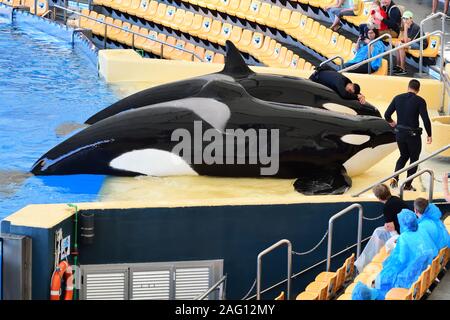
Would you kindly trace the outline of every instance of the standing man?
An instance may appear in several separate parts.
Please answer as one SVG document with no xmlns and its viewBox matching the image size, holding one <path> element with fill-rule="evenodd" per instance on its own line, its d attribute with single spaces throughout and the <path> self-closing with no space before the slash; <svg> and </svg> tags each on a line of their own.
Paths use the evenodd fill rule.
<svg viewBox="0 0 450 320">
<path fill-rule="evenodd" d="M 438 0 L 433 0 L 432 3 L 432 13 L 428 16 L 435 14 L 437 10 L 438 4 Z M 444 4 L 444 8 L 443 13 L 447 14 L 449 5 L 449 0 L 445 0 Z"/>
<path fill-rule="evenodd" d="M 402 169 L 409 160 L 411 164 L 419 159 L 422 144 L 421 139 L 422 130 L 419 126 L 419 114 L 422 119 L 427 133 L 427 144 L 431 144 L 432 140 L 431 123 L 427 111 L 425 99 L 417 95 L 420 89 L 420 82 L 414 79 L 409 82 L 407 93 L 401 94 L 394 98 L 386 111 L 384 116 L 391 126 L 395 128 L 397 142 L 400 153 L 400 157 L 396 164 L 395 171 Z M 398 175 L 391 180 L 390 186 L 395 189 L 398 185 Z M 417 173 L 418 167 L 416 166 L 408 170 L 407 177 Z M 416 191 L 410 180 L 405 186 L 404 190 L 409 190 Z M 395 111 L 397 114 L 397 123 L 391 117 Z"/>
</svg>

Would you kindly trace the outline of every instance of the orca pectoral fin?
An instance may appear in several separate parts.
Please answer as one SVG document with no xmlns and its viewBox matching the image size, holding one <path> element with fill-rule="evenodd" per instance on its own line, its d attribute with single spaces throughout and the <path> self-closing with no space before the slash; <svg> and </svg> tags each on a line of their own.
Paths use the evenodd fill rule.
<svg viewBox="0 0 450 320">
<path fill-rule="evenodd" d="M 343 166 L 336 168 L 330 168 L 318 170 L 312 170 L 296 180 L 294 183 L 295 190 L 305 195 L 321 195 L 330 194 L 335 195 L 344 193 L 352 186 L 352 181 Z"/>
</svg>

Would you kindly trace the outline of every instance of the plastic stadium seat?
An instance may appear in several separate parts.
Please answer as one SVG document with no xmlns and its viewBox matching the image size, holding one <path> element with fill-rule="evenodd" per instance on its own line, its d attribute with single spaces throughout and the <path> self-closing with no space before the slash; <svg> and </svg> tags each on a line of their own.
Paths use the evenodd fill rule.
<svg viewBox="0 0 450 320">
<path fill-rule="evenodd" d="M 363 272 L 364 273 L 374 274 L 378 274 L 382 269 L 383 268 L 382 263 L 372 262 L 371 262 L 364 267 Z"/>
<path fill-rule="evenodd" d="M 299 59 L 300 59 L 298 55 L 296 54 L 294 54 L 292 58 L 291 63 L 290 62 L 289 68 L 296 69 L 298 64 Z"/>
<path fill-rule="evenodd" d="M 91 11 L 89 14 L 89 16 L 91 19 L 87 19 L 85 28 L 93 30 L 95 26 L 96 22 L 93 19 L 97 19 L 97 13 L 95 11 Z"/>
<path fill-rule="evenodd" d="M 377 275 L 377 274 L 362 272 L 354 279 L 355 284 L 356 283 L 360 281 L 368 286 L 371 286 Z"/>
<path fill-rule="evenodd" d="M 240 0 L 229 0 L 230 2 L 228 6 L 226 8 L 226 13 L 233 16 L 236 16 L 236 14 L 239 10 Z"/>
<path fill-rule="evenodd" d="M 251 49 L 252 35 L 253 37 L 252 31 L 248 30 L 249 29 L 244 29 L 240 40 L 238 44 L 239 49 L 241 50 L 241 49 L 246 52 L 249 52 Z"/>
<path fill-rule="evenodd" d="M 283 290 L 274 300 L 285 300 L 285 294 Z"/>
<path fill-rule="evenodd" d="M 229 38 L 230 41 L 233 42 L 234 45 L 238 45 L 236 44 L 239 43 L 240 40 L 242 35 L 242 28 L 241 28 L 237 26 L 233 26 L 230 37 Z"/>
<path fill-rule="evenodd" d="M 215 53 L 213 60 L 213 63 L 217 63 L 224 64 L 225 62 L 225 57 L 224 55 L 219 53 Z"/>
<path fill-rule="evenodd" d="M 297 294 L 296 300 L 318 300 L 319 298 L 319 293 L 315 292 L 303 292 L 298 295 Z"/>
<path fill-rule="evenodd" d="M 213 63 L 215 53 L 214 52 L 210 50 L 206 50 L 205 53 L 204 58 L 205 62 L 212 63 Z"/>
<path fill-rule="evenodd" d="M 236 13 L 236 16 L 240 18 L 245 19 L 247 18 L 247 13 L 250 9 L 251 0 L 240 0 L 240 4 L 238 9 Z"/>
<path fill-rule="evenodd" d="M 147 39 L 145 38 L 146 37 L 148 36 L 148 29 L 141 27 L 139 30 L 139 34 L 144 35 L 142 36 L 146 36 L 145 37 L 141 37 L 137 36 L 135 40 L 135 47 L 140 49 L 144 49 L 144 43 L 145 43 Z"/>
<path fill-rule="evenodd" d="M 313 69 L 313 65 L 309 62 L 305 62 L 303 70 L 311 70 Z"/>
<path fill-rule="evenodd" d="M 212 10 L 216 10 L 217 8 L 217 6 L 220 1 L 221 0 L 205 0 L 206 5 L 208 9 Z"/>
<path fill-rule="evenodd" d="M 344 45 L 346 38 L 343 36 L 335 32 L 333 32 L 329 43 L 327 47 L 322 50 L 321 54 L 325 56 L 326 57 L 330 57 L 336 55 L 340 55 L 342 56 L 345 49 Z"/>
<path fill-rule="evenodd" d="M 21 5 L 21 0 L 5 0 L 2 2 L 6 5 L 13 7 L 17 7 Z"/>
<path fill-rule="evenodd" d="M 92 32 L 95 34 L 103 36 L 105 35 L 105 27 L 106 25 L 100 22 L 95 22 L 95 24 L 93 27 Z M 97 16 L 97 20 L 105 22 L 106 21 L 106 17 L 102 14 L 98 14 Z"/>
<path fill-rule="evenodd" d="M 259 13 L 260 10 L 262 5 L 261 1 L 256 0 L 252 0 L 250 5 L 246 13 L 245 14 L 245 18 L 250 21 L 255 22 L 257 17 L 258 17 Z"/>
<path fill-rule="evenodd" d="M 412 285 L 409 289 L 403 288 L 393 288 L 387 292 L 385 299 L 386 300 L 418 300 L 422 297 L 420 295 L 421 287 L 420 289 L 421 281 L 420 276 L 419 279 L 412 284 Z"/>
<path fill-rule="evenodd" d="M 175 37 L 169 36 L 168 36 L 165 42 L 166 44 L 163 44 L 163 58 L 170 59 L 170 58 L 172 55 L 174 50 L 175 50 L 172 46 L 174 46 L 176 45 L 177 40 Z M 171 46 L 166 45 L 167 43 L 168 44 L 173 45 Z"/>
<path fill-rule="evenodd" d="M 187 29 L 188 30 L 184 31 L 192 35 L 196 35 L 199 33 L 203 26 L 203 20 L 204 16 L 200 14 L 195 14 L 193 18 L 192 23 Z M 208 22 L 208 18 L 206 17 L 205 18 Z M 209 18 L 209 20 L 210 22 L 211 18 Z"/>
<path fill-rule="evenodd" d="M 218 43 L 221 45 L 225 45 L 225 42 L 230 38 L 233 26 L 232 25 L 228 23 L 223 23 L 222 26 L 221 31 L 218 37 L 217 42 Z"/>
<path fill-rule="evenodd" d="M 429 265 L 423 272 L 419 278 L 420 280 L 421 278 L 420 291 L 420 297 L 423 297 L 426 292 L 428 289 L 431 283 L 431 266 Z"/>
<path fill-rule="evenodd" d="M 324 32 L 325 28 L 325 26 L 321 26 L 319 22 L 315 21 L 312 24 L 310 31 L 306 32 L 300 32 L 297 37 L 299 40 L 305 43 L 307 43 L 313 39 L 316 38 L 319 32 L 319 28 L 321 31 L 322 32 Z M 305 29 L 307 26 L 306 24 L 306 26 Z"/>
<path fill-rule="evenodd" d="M 380 67 L 376 72 L 373 72 L 370 74 L 375 75 L 388 75 L 389 69 L 389 64 L 387 60 L 386 59 L 382 59 L 382 63 Z"/>
<path fill-rule="evenodd" d="M 271 6 L 269 3 L 265 2 L 263 2 L 259 11 L 259 13 L 257 17 L 256 18 L 256 22 L 260 24 L 265 25 L 268 18 L 271 10 Z"/>
<path fill-rule="evenodd" d="M 300 26 L 301 21 L 302 17 L 303 17 L 301 13 L 297 11 L 293 11 L 290 17 L 289 23 L 284 26 L 284 30 L 287 34 L 292 35 L 294 34 L 294 30 L 297 30 Z"/>
<path fill-rule="evenodd" d="M 227 7 L 230 5 L 231 0 L 220 0 L 216 7 L 216 10 L 222 12 L 226 12 Z"/>
<path fill-rule="evenodd" d="M 152 21 L 156 14 L 158 9 L 159 3 L 156 1 L 152 0 L 149 5 L 143 16 L 146 20 Z"/>
<path fill-rule="evenodd" d="M 169 27 L 175 30 L 179 30 L 182 24 L 186 13 L 185 10 L 181 9 L 177 9 L 175 15 L 173 19 L 169 25 Z"/>
<path fill-rule="evenodd" d="M 208 35 L 211 30 L 212 24 L 212 19 L 208 17 L 204 17 L 201 27 L 199 30 L 193 30 L 189 31 L 190 34 L 195 35 L 202 39 L 207 40 Z"/>
<path fill-rule="evenodd" d="M 428 37 L 428 45 L 423 51 L 423 56 L 426 57 L 430 57 L 435 58 L 439 54 L 440 42 L 440 37 L 438 36 L 433 35 L 433 36 Z M 408 53 L 417 58 L 419 58 L 420 54 L 420 50 L 410 50 L 409 48 Z"/>
<path fill-rule="evenodd" d="M 194 17 L 194 13 L 189 11 L 187 11 L 184 16 L 184 17 L 183 21 L 179 27 L 179 30 L 186 33 L 190 30 L 190 26 L 192 25 Z"/>
<path fill-rule="evenodd" d="M 135 15 L 137 10 L 139 9 L 141 0 L 131 0 L 131 1 L 130 5 L 126 11 L 128 14 Z"/>
<path fill-rule="evenodd" d="M 118 37 L 121 31 L 121 29 L 110 26 L 107 26 L 107 36 L 109 39 L 117 41 L 118 39 Z M 113 23 L 112 24 L 118 27 L 122 27 L 122 21 L 118 19 L 114 19 Z"/>
<path fill-rule="evenodd" d="M 303 70 L 304 66 L 306 61 L 302 58 L 300 58 L 297 65 L 297 69 L 299 70 Z"/>
<path fill-rule="evenodd" d="M 345 281 L 349 281 L 353 276 L 354 272 L 354 268 L 355 254 L 353 254 L 348 258 L 346 259 L 344 263 L 345 267 Z M 306 69 L 306 68 L 304 69 L 309 70 L 311 69 Z"/>
<path fill-rule="evenodd" d="M 310 43 L 308 43 L 309 46 L 316 51 L 316 52 L 321 53 L 322 50 L 327 48 L 330 42 L 330 40 L 332 36 L 333 31 L 331 29 L 324 27 L 326 26 L 321 26 L 318 33 L 316 37 L 310 40 Z"/>
<path fill-rule="evenodd" d="M 335 3 L 335 0 L 321 0 L 319 4 L 320 9 L 321 8 L 324 8 L 325 6 L 329 6 Z"/>
<path fill-rule="evenodd" d="M 167 5 L 163 3 L 159 3 L 156 13 L 156 15 L 152 17 L 150 17 L 150 20 L 160 24 L 164 21 L 166 12 L 167 10 Z"/>
<path fill-rule="evenodd" d="M 287 50 L 284 60 L 280 62 L 280 67 L 285 68 L 289 68 L 292 61 L 294 53 L 290 50 Z"/>
<path fill-rule="evenodd" d="M 265 24 L 270 27 L 276 28 L 280 15 L 281 11 L 281 7 L 274 5 L 272 5 L 271 8 L 270 13 L 267 19 L 265 19 Z"/>
<path fill-rule="evenodd" d="M 286 8 L 282 8 L 280 13 L 278 21 L 276 25 L 278 29 L 283 29 L 288 26 L 289 22 L 290 22 L 291 14 L 292 11 Z"/>
<path fill-rule="evenodd" d="M 256 58 L 261 60 L 264 57 L 268 57 L 273 51 L 277 42 L 273 39 L 269 38 L 271 37 L 266 36 L 264 40 L 263 46 L 257 51 L 252 53 L 252 55 Z"/>
<path fill-rule="evenodd" d="M 263 45 L 264 39 L 264 35 L 261 33 L 260 33 L 257 32 L 253 33 L 251 45 L 251 52 L 257 51 L 261 49 Z"/>
<path fill-rule="evenodd" d="M 203 47 L 197 46 L 196 46 L 195 51 L 196 55 L 198 56 L 203 60 L 201 61 L 202 63 L 204 58 L 205 52 L 206 51 Z M 200 60 L 196 57 L 194 57 L 194 61 L 196 62 L 200 62 Z"/>
<path fill-rule="evenodd" d="M 144 43 L 143 47 L 145 51 L 151 52 L 157 55 L 161 56 L 162 54 L 161 52 L 162 46 L 160 43 L 147 39 Z M 166 41 L 166 36 L 163 34 L 159 34 L 155 31 L 148 31 L 148 36 L 153 39 L 158 39 L 162 41 Z"/>
<path fill-rule="evenodd" d="M 88 23 L 88 18 L 81 16 L 80 15 L 80 20 L 79 24 L 81 28 L 88 28 L 86 27 Z M 89 16 L 89 14 L 90 14 L 88 9 L 84 9 L 80 12 L 85 16 Z"/>
<path fill-rule="evenodd" d="M 373 257 L 372 262 L 376 262 L 381 263 L 388 257 L 388 253 L 386 251 L 384 247 L 382 247 L 378 253 Z"/>
<path fill-rule="evenodd" d="M 134 47 L 136 46 L 136 42 L 138 38 L 141 38 L 135 34 L 131 34 L 131 42 L 130 46 Z M 133 31 L 135 33 L 139 33 L 140 29 L 141 28 L 137 25 L 132 25 L 131 27 L 131 31 Z"/>
<path fill-rule="evenodd" d="M 217 43 L 220 37 L 222 29 L 222 22 L 219 20 L 214 20 L 212 23 L 211 28 L 209 34 L 207 34 L 207 37 L 208 41 L 212 42 Z"/>
<path fill-rule="evenodd" d="M 327 300 L 328 292 L 327 294 L 328 284 L 325 282 L 318 282 L 314 281 L 307 286 L 304 291 L 306 292 L 317 293 L 319 294 L 319 296 L 318 300 Z"/>
<path fill-rule="evenodd" d="M 185 52 L 181 50 L 178 50 L 174 48 L 168 55 L 169 59 L 174 60 L 183 60 L 183 56 Z M 178 48 L 184 49 L 186 46 L 186 42 L 182 40 L 176 40 L 176 42 L 175 46 Z"/>
<path fill-rule="evenodd" d="M 355 282 L 353 283 L 352 283 L 348 286 L 345 288 L 345 292 L 343 293 L 350 294 L 353 292 L 353 291 L 357 283 Z"/>
<path fill-rule="evenodd" d="M 335 272 L 322 272 L 318 275 L 316 276 L 315 280 L 318 281 L 326 281 L 336 275 L 336 291 L 343 287 L 345 280 L 345 265 L 343 265 Z"/>
<path fill-rule="evenodd" d="M 150 0 L 141 0 L 138 8 L 134 12 L 133 10 L 134 15 L 135 15 L 141 18 L 144 18 L 145 14 L 145 13 L 149 8 L 150 4 Z"/>
<path fill-rule="evenodd" d="M 343 19 L 355 25 L 355 26 L 359 26 L 360 24 L 367 23 L 369 19 L 370 14 L 370 10 L 372 3 L 373 2 L 366 2 L 360 1 L 359 5 L 360 5 L 361 14 L 357 16 L 344 16 Z"/>
<path fill-rule="evenodd" d="M 132 40 L 132 34 L 128 32 L 127 31 L 127 30 L 131 30 L 131 24 L 127 22 L 123 22 L 122 25 L 123 30 L 120 30 L 120 32 L 118 35 L 117 40 L 120 42 L 128 45 L 131 46 Z"/>
<path fill-rule="evenodd" d="M 131 4 L 131 0 L 121 0 L 120 4 L 119 4 L 115 7 L 113 7 L 114 9 L 119 10 L 123 12 L 126 12 L 128 8 L 129 8 Z M 117 0 L 115 0 L 116 3 Z"/>
<path fill-rule="evenodd" d="M 352 300 L 352 296 L 351 294 L 347 294 L 345 293 L 343 294 L 336 299 L 338 300 Z"/>
<path fill-rule="evenodd" d="M 176 8 L 173 6 L 168 6 L 166 10 L 165 16 L 164 17 L 161 22 L 166 26 L 170 26 L 169 27 L 173 24 L 173 22 L 176 12 Z"/>
</svg>

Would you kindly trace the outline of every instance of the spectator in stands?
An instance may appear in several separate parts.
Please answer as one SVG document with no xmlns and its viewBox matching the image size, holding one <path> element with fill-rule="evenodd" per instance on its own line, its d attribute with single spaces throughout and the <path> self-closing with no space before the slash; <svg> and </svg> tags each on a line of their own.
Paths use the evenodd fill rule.
<svg viewBox="0 0 450 320">
<path fill-rule="evenodd" d="M 414 202 L 414 210 L 418 218 L 419 231 L 427 233 L 430 238 L 432 239 L 438 250 L 440 250 L 445 247 L 450 246 L 450 237 L 446 228 L 441 219 L 442 214 L 438 207 L 434 204 L 423 198 L 417 198 Z"/>
<path fill-rule="evenodd" d="M 408 88 L 408 92 L 403 94 L 397 95 L 392 101 L 385 113 L 384 116 L 391 126 L 395 128 L 397 144 L 400 152 L 400 157 L 396 162 L 395 171 L 402 169 L 408 161 L 412 164 L 418 160 L 420 155 L 422 144 L 421 135 L 423 130 L 419 126 L 419 114 L 422 119 L 427 133 L 427 144 L 431 144 L 432 140 L 431 123 L 427 111 L 426 101 L 418 95 L 420 88 L 420 82 L 414 79 L 409 82 Z M 398 175 L 392 179 L 390 185 L 392 189 L 398 187 Z M 408 170 L 407 177 L 414 175 L 417 171 L 418 167 L 416 166 Z M 412 185 L 412 181 L 408 181 L 403 190 L 416 190 Z M 395 111 L 397 114 L 397 123 L 391 117 Z"/>
<path fill-rule="evenodd" d="M 377 29 L 372 28 L 367 31 L 368 35 L 368 39 L 358 42 L 357 51 L 353 59 L 350 60 L 343 65 L 344 68 L 346 68 L 359 63 L 369 58 L 369 51 L 368 44 L 379 36 Z M 385 51 L 385 47 L 382 41 L 378 40 L 371 45 L 370 52 L 371 57 L 381 54 Z M 367 63 L 347 72 L 359 73 L 368 74 L 368 65 Z M 378 58 L 370 63 L 371 68 L 371 72 L 376 72 L 380 67 L 382 62 L 382 58 Z"/>
<path fill-rule="evenodd" d="M 449 173 L 444 173 L 443 178 L 442 176 L 443 183 L 443 187 L 444 197 L 447 202 L 450 202 L 450 194 L 448 186 L 448 183 Z"/>
<path fill-rule="evenodd" d="M 383 298 L 379 295 L 379 291 L 375 289 L 371 288 L 368 287 L 361 282 L 359 281 L 355 286 L 352 292 L 352 300 L 383 300 Z"/>
<path fill-rule="evenodd" d="M 438 4 L 438 0 L 433 0 L 432 3 L 432 13 L 429 15 L 432 15 L 436 13 Z M 444 9 L 443 11 L 446 15 L 448 13 L 449 1 L 450 0 L 445 0 L 444 5 Z"/>
<path fill-rule="evenodd" d="M 408 209 L 403 209 L 398 216 L 401 230 L 401 233 L 397 240 L 397 244 L 389 256 L 383 263 L 383 268 L 377 277 L 374 284 L 377 291 L 377 296 L 383 299 L 388 291 L 393 288 L 409 288 L 418 278 L 422 272 L 431 263 L 433 258 L 439 253 L 432 240 L 427 234 L 418 232 L 418 221 L 414 213 Z"/>
<path fill-rule="evenodd" d="M 402 17 L 403 23 L 404 28 L 400 36 L 401 41 L 398 45 L 404 44 L 414 40 L 420 37 L 420 26 L 416 24 L 413 20 L 413 13 L 410 11 L 405 11 Z M 407 74 L 405 67 L 406 52 L 405 48 L 397 50 L 397 64 L 394 68 L 394 75 L 403 75 Z M 412 43 L 409 48 L 415 50 L 420 50 L 420 42 Z M 424 39 L 424 48 L 426 48 L 428 44 L 428 40 Z"/>
<path fill-rule="evenodd" d="M 325 65 L 317 67 L 315 72 L 311 75 L 309 79 L 313 81 L 321 84 L 328 87 L 336 92 L 340 96 L 344 99 L 353 100 L 359 100 L 360 104 L 365 104 L 365 97 L 360 92 L 360 87 L 358 84 L 352 83 L 352 81 L 340 73 L 328 66 Z"/>
<path fill-rule="evenodd" d="M 384 219 L 385 221 L 384 226 L 376 228 L 360 256 L 354 263 L 360 273 L 367 265 L 385 244 L 388 248 L 393 247 L 393 243 L 400 233 L 400 228 L 397 216 L 401 211 L 403 209 L 409 209 L 408 204 L 396 196 L 392 196 L 388 186 L 384 184 L 377 184 L 372 190 L 377 199 L 384 204 L 383 211 Z"/>
<path fill-rule="evenodd" d="M 387 25 L 388 29 L 387 29 L 379 34 L 389 33 L 393 38 L 398 38 L 400 33 L 401 21 L 402 14 L 399 6 L 395 4 L 392 0 L 381 0 L 382 8 L 386 12 L 388 17 L 382 20 L 383 23 Z"/>
<path fill-rule="evenodd" d="M 336 32 L 341 28 L 340 23 L 343 16 L 354 16 L 359 15 L 360 8 L 359 8 L 361 0 L 337 0 L 334 5 L 327 7 L 323 7 L 328 13 L 331 19 L 334 19 L 331 29 Z"/>
<path fill-rule="evenodd" d="M 381 6 L 380 0 L 375 0 L 372 4 L 370 11 L 370 15 L 369 20 L 367 24 L 361 24 L 359 29 L 360 33 L 358 40 L 358 44 L 368 38 L 367 32 L 369 28 L 374 28 L 378 30 L 378 33 L 384 32 L 388 29 L 387 25 L 382 21 L 388 17 L 386 12 Z"/>
</svg>

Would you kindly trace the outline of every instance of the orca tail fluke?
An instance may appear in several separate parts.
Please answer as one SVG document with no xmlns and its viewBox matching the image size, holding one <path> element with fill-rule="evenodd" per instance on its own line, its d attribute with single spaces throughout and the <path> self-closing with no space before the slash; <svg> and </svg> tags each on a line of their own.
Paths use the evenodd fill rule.
<svg viewBox="0 0 450 320">
<path fill-rule="evenodd" d="M 250 74 L 254 73 L 247 65 L 244 60 L 240 52 L 236 47 L 231 41 L 227 40 L 226 43 L 226 50 L 225 65 L 222 73 L 230 75 L 234 77 L 244 77 Z"/>
</svg>

